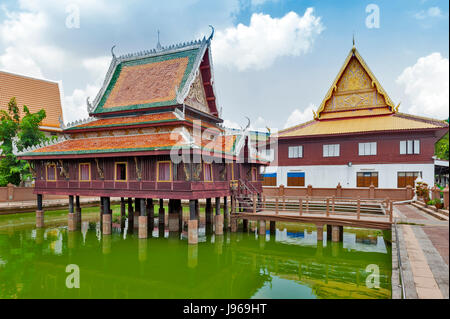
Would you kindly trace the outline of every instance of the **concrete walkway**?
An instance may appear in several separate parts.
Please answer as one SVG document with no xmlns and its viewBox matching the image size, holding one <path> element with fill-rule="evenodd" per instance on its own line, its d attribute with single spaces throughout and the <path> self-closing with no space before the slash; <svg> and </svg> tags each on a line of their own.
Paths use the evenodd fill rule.
<svg viewBox="0 0 450 319">
<path fill-rule="evenodd" d="M 411 205 L 398 205 L 394 207 L 394 215 L 397 221 L 399 241 L 399 247 L 403 269 L 403 280 L 405 287 L 406 299 L 412 299 L 416 298 L 423 299 L 449 299 L 449 225 L 448 221 L 443 221 L 431 216 Z"/>
</svg>

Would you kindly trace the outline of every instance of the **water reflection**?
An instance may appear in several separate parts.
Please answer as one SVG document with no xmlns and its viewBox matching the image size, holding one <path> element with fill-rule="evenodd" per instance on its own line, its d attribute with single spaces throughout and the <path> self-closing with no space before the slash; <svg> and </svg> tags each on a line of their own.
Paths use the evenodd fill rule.
<svg viewBox="0 0 450 319">
<path fill-rule="evenodd" d="M 280 227 L 272 237 L 267 230 L 266 236 L 258 236 L 254 223 L 249 224 L 249 232 L 227 233 L 217 236 L 209 229 L 199 228 L 199 245 L 187 245 L 186 233 L 169 232 L 155 222 L 150 239 L 138 239 L 136 232 L 130 233 L 125 222 L 114 225 L 112 235 L 102 237 L 100 223 L 92 222 L 82 222 L 81 231 L 68 232 L 65 224 L 41 229 L 28 226 L 5 230 L 0 227 L 0 298 L 318 298 L 390 298 L 390 286 L 391 266 L 390 250 L 379 233 L 360 230 L 346 230 L 343 243 L 317 242 L 314 227 Z M 66 275 L 65 268 L 70 262 L 80 266 L 81 289 L 67 289 L 65 285 Z M 380 271 L 380 289 L 370 289 L 365 286 L 365 280 L 368 274 L 365 270 L 369 264 L 378 264 Z"/>
</svg>

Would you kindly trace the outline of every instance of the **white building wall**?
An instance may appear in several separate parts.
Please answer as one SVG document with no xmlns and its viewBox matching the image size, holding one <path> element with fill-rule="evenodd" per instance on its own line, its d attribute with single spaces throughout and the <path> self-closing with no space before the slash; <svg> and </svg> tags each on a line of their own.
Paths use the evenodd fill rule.
<svg viewBox="0 0 450 319">
<path fill-rule="evenodd" d="M 339 182 L 343 188 L 347 187 L 352 188 L 356 187 L 357 172 L 378 172 L 378 188 L 397 188 L 397 172 L 422 172 L 422 179 L 430 185 L 434 185 L 434 164 L 363 164 L 361 165 L 353 165 L 349 167 L 346 165 L 328 165 L 306 166 L 286 166 L 270 167 L 270 171 L 277 172 L 277 185 L 283 185 L 287 186 L 287 172 L 305 172 L 305 186 L 310 185 L 314 187 L 322 188 L 336 187 Z"/>
</svg>

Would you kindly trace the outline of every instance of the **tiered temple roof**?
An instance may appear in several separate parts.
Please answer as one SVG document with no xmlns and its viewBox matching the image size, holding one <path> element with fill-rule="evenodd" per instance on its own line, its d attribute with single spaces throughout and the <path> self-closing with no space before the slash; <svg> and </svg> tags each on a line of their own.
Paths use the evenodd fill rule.
<svg viewBox="0 0 450 319">
<path fill-rule="evenodd" d="M 166 154 L 174 147 L 212 153 L 222 156 L 238 156 L 246 142 L 242 131 L 227 135 L 221 126 L 215 98 L 210 45 L 214 30 L 209 38 L 173 46 L 165 47 L 116 57 L 114 53 L 104 84 L 92 104 L 88 102 L 89 119 L 63 125 L 66 138 L 49 145 L 42 145 L 28 149 L 20 154 L 23 159 L 50 158 L 73 156 L 114 156 L 119 153 L 130 153 L 143 155 Z"/>
<path fill-rule="evenodd" d="M 439 120 L 411 115 L 397 112 L 399 105 L 395 106 L 393 102 L 375 77 L 354 46 L 353 46 L 338 74 L 314 116 L 313 120 L 279 131 L 278 138 L 284 138 L 344 134 L 366 133 L 373 132 L 389 132 L 415 130 L 432 130 L 448 128 L 448 123 Z"/>
</svg>

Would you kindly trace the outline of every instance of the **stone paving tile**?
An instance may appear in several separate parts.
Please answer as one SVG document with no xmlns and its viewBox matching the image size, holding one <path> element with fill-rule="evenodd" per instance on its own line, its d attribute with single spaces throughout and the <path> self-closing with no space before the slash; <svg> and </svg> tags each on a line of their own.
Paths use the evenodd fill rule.
<svg viewBox="0 0 450 319">
<path fill-rule="evenodd" d="M 449 298 L 449 270 L 448 266 L 449 244 L 449 232 L 448 221 L 441 221 L 429 215 L 410 205 L 395 205 L 394 212 L 399 228 L 400 251 L 403 267 L 403 275 L 407 298 Z"/>
</svg>

